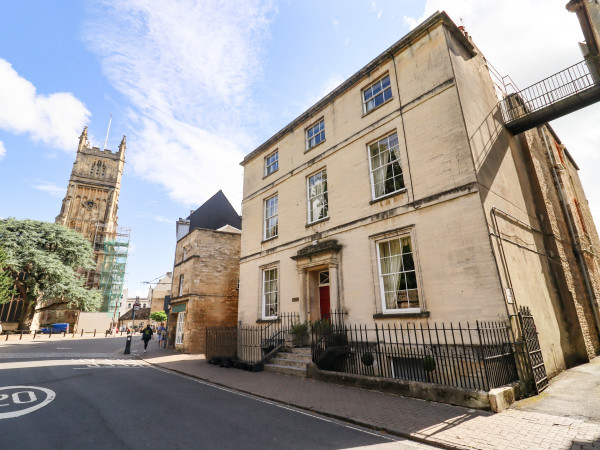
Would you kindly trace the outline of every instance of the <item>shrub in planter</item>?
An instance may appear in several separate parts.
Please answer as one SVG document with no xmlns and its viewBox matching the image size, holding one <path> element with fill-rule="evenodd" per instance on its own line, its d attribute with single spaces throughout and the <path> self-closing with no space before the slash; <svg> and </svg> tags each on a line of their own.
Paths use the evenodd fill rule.
<svg viewBox="0 0 600 450">
<path fill-rule="evenodd" d="M 318 320 L 311 323 L 311 328 L 312 330 L 315 334 L 320 336 L 329 334 L 331 330 L 331 325 L 329 321 L 330 320 L 323 319 L 319 320 Z"/>
<path fill-rule="evenodd" d="M 435 370 L 436 368 L 436 363 L 434 357 L 430 355 L 428 355 L 423 358 L 423 369 L 427 372 L 431 372 Z"/>
<path fill-rule="evenodd" d="M 336 331 L 329 336 L 326 341 L 326 346 L 330 347 L 334 347 L 347 346 L 348 344 L 348 339 L 345 331 Z"/>
<path fill-rule="evenodd" d="M 292 341 L 293 345 L 303 345 L 307 341 L 309 325 L 308 321 L 302 322 L 297 321 L 297 322 L 292 323 L 290 330 L 290 334 L 293 336 Z"/>
<path fill-rule="evenodd" d="M 372 353 L 368 352 L 366 353 L 364 353 L 361 357 L 361 361 L 365 366 L 369 367 L 373 365 L 374 361 L 374 357 Z"/>
</svg>

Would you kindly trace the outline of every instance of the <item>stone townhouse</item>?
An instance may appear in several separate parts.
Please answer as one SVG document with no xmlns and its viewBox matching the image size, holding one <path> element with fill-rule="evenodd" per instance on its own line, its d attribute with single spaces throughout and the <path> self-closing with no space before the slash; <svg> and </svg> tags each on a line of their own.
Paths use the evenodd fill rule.
<svg viewBox="0 0 600 450">
<path fill-rule="evenodd" d="M 168 327 L 168 346 L 177 348 L 188 353 L 204 353 L 206 346 L 206 327 L 215 326 L 235 326 L 237 321 L 241 218 L 220 190 L 186 219 L 177 221 L 177 237 Z"/>
<path fill-rule="evenodd" d="M 598 237 L 572 156 L 547 123 L 515 136 L 505 129 L 494 84 L 486 60 L 469 36 L 443 12 L 434 14 L 244 158 L 243 223 L 241 246 L 239 320 L 244 326 L 273 322 L 281 312 L 299 312 L 301 319 L 313 321 L 328 316 L 329 309 L 345 311 L 348 324 L 424 324 L 512 319 L 520 306 L 529 306 L 537 324 L 543 357 L 550 375 L 599 353 L 598 333 Z"/>
</svg>

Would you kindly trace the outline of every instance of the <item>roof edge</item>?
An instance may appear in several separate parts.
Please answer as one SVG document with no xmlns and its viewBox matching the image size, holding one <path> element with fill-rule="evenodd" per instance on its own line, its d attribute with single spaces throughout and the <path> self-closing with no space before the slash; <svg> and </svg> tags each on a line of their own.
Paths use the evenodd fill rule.
<svg viewBox="0 0 600 450">
<path fill-rule="evenodd" d="M 472 56 L 476 54 L 474 45 L 469 40 L 458 28 L 445 11 L 437 11 L 418 26 L 388 48 L 311 107 L 254 150 L 245 156 L 240 165 L 243 166 L 281 139 L 284 135 L 290 132 L 301 123 L 307 120 L 317 113 L 326 105 L 355 85 L 358 81 L 371 72 L 392 55 L 411 45 L 432 29 L 440 25 L 446 25 L 450 31 Z"/>
</svg>

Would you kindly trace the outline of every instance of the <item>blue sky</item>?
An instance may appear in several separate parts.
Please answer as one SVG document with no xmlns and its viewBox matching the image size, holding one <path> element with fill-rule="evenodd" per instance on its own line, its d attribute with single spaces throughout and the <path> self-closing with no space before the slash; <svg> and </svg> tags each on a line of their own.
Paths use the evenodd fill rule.
<svg viewBox="0 0 600 450">
<path fill-rule="evenodd" d="M 88 125 L 92 146 L 103 145 L 110 113 L 113 117 L 107 148 L 115 150 L 123 134 L 127 136 L 126 163 L 119 204 L 119 225 L 132 228 L 126 284 L 131 294 L 144 295 L 148 287 L 142 283 L 172 270 L 175 244 L 174 223 L 222 188 L 236 209 L 240 210 L 243 171 L 238 162 L 248 153 L 435 11 L 445 9 L 458 24 L 461 20 L 489 61 L 503 74 L 509 74 L 522 88 L 582 60 L 576 43 L 583 39 L 575 16 L 564 9 L 565 0 L 514 0 L 342 1 L 278 1 L 241 0 L 234 2 L 189 0 L 167 1 L 151 0 L 60 1 L 30 0 L 4 3 L 0 23 L 0 216 L 53 221 L 64 197 L 81 129 Z M 551 123 L 582 169 L 580 173 L 595 217 L 600 220 L 599 140 L 600 106 L 596 105 Z"/>
</svg>

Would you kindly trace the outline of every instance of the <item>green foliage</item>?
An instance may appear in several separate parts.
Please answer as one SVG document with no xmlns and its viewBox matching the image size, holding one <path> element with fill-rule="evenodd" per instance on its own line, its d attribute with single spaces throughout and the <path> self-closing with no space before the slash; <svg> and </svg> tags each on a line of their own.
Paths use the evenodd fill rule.
<svg viewBox="0 0 600 450">
<path fill-rule="evenodd" d="M 152 320 L 156 322 L 166 322 L 167 320 L 167 314 L 163 311 L 155 311 L 150 314 L 151 321 Z"/>
<path fill-rule="evenodd" d="M 331 325 L 329 320 L 325 319 L 321 319 L 315 321 L 311 323 L 311 327 L 314 333 L 320 336 L 329 334 L 331 329 Z"/>
<path fill-rule="evenodd" d="M 307 321 L 303 322 L 297 321 L 292 323 L 290 329 L 290 333 L 295 335 L 298 336 L 304 336 L 308 334 L 308 327 L 309 325 Z"/>
<path fill-rule="evenodd" d="M 18 220 L 10 218 L 0 220 L 0 237 L 6 256 L 3 271 L 9 273 L 22 297 L 34 303 L 60 299 L 85 311 L 95 311 L 101 303 L 101 295 L 99 291 L 84 288 L 80 273 L 84 270 L 95 269 L 92 246 L 81 234 L 62 225 L 31 220 Z"/>
<path fill-rule="evenodd" d="M 7 258 L 6 253 L 3 248 L 0 247 L 0 304 L 8 301 L 12 298 L 14 291 L 14 280 L 11 274 L 6 266 L 6 262 Z"/>
<path fill-rule="evenodd" d="M 434 357 L 430 355 L 426 355 L 423 359 L 423 367 L 425 371 L 430 372 L 434 371 L 436 368 L 436 363 Z"/>
</svg>

